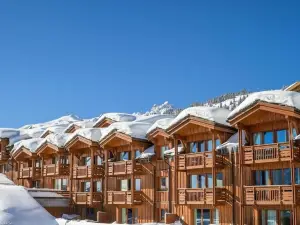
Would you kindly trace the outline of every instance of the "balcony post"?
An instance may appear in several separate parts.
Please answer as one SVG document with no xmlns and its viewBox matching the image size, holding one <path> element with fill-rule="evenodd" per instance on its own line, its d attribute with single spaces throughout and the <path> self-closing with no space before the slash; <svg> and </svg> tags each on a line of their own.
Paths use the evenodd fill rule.
<svg viewBox="0 0 300 225">
<path fill-rule="evenodd" d="M 40 185 L 44 188 L 45 188 L 44 175 L 44 157 L 45 156 L 41 155 L 41 175 L 42 185 Z"/>
<path fill-rule="evenodd" d="M 178 171 L 178 140 L 176 136 L 174 138 L 174 149 L 175 153 L 174 160 L 175 165 L 174 163 L 175 170 L 174 173 L 175 171 L 174 182 L 174 190 L 177 190 L 178 186 L 177 184 L 178 174 L 177 175 Z M 178 190 L 177 193 L 175 195 L 175 204 L 178 204 Z"/>
<path fill-rule="evenodd" d="M 31 166 L 32 172 L 32 179 L 35 179 L 35 170 L 36 166 L 35 163 L 36 159 L 34 156 L 32 159 L 32 168 Z M 30 167 L 29 169 L 29 178 L 30 176 Z"/>
<path fill-rule="evenodd" d="M 213 187 L 213 204 L 215 207 L 216 203 L 216 175 L 216 151 L 215 147 L 216 149 L 215 142 L 215 135 L 213 131 L 212 134 L 212 158 L 213 162 L 212 169 Z"/>
<path fill-rule="evenodd" d="M 74 160 L 74 154 L 72 151 L 70 155 L 69 154 L 70 161 L 69 159 L 70 163 L 70 173 L 69 177 L 70 185 L 69 189 L 70 191 L 70 198 L 72 199 L 73 181 L 73 176 Z"/>
<path fill-rule="evenodd" d="M 243 225 L 244 223 L 244 207 L 243 184 L 243 156 L 242 139 L 242 128 L 241 128 L 238 123 L 238 134 L 239 152 L 239 168 L 240 186 L 240 224 Z"/>
<path fill-rule="evenodd" d="M 108 186 L 108 150 L 104 149 L 105 165 L 105 178 L 104 193 L 104 203 L 107 204 L 107 200 L 108 200 L 107 196 Z"/>
<path fill-rule="evenodd" d="M 94 175 L 94 162 L 95 164 L 94 159 L 95 147 L 93 146 L 92 145 L 90 149 L 91 155 L 91 164 L 90 169 L 91 173 L 90 184 L 90 204 L 94 203 L 93 202 L 94 181 L 93 177 Z"/>
<path fill-rule="evenodd" d="M 134 178 L 135 164 L 135 153 L 132 142 L 130 145 L 131 153 L 132 168 L 131 181 L 131 204 L 135 203 L 134 202 L 134 198 L 135 182 Z"/>
<path fill-rule="evenodd" d="M 60 175 L 60 171 L 61 159 L 61 155 L 62 154 L 58 153 L 58 158 L 57 165 L 55 165 L 55 175 Z"/>
</svg>

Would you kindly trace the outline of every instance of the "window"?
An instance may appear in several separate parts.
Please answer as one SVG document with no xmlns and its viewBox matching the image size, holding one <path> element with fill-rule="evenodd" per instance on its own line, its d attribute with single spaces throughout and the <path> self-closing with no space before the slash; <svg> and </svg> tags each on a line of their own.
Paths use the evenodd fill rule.
<svg viewBox="0 0 300 225">
<path fill-rule="evenodd" d="M 90 186 L 91 188 L 90 182 L 83 182 L 83 192 L 90 192 Z"/>
<path fill-rule="evenodd" d="M 205 187 L 211 188 L 213 187 L 213 183 L 212 174 L 202 174 L 200 175 L 190 175 L 190 188 L 207 188 Z"/>
<path fill-rule="evenodd" d="M 61 156 L 60 159 L 61 160 L 61 164 L 65 164 L 63 165 L 69 164 L 69 160 L 68 156 Z"/>
<path fill-rule="evenodd" d="M 34 181 L 32 181 L 33 188 L 40 188 L 40 181 L 38 180 Z"/>
<path fill-rule="evenodd" d="M 276 131 L 277 143 L 288 142 L 288 134 L 287 130 L 278 130 Z"/>
<path fill-rule="evenodd" d="M 190 178 L 190 187 L 193 188 L 197 188 L 198 186 L 197 182 L 198 184 L 198 179 L 197 175 L 191 175 Z"/>
<path fill-rule="evenodd" d="M 213 145 L 213 144 L 212 140 L 208 140 L 207 143 L 207 151 L 212 151 Z"/>
<path fill-rule="evenodd" d="M 218 225 L 219 225 L 219 210 L 217 209 L 214 210 L 213 224 Z"/>
<path fill-rule="evenodd" d="M 217 173 L 216 176 L 216 187 L 223 187 L 223 174 L 221 173 Z"/>
<path fill-rule="evenodd" d="M 160 180 L 160 190 L 168 190 L 168 177 L 162 177 Z"/>
<path fill-rule="evenodd" d="M 164 152 L 170 149 L 169 148 L 168 146 L 161 146 L 161 158 L 164 159 Z"/>
<path fill-rule="evenodd" d="M 267 131 L 269 132 L 265 132 L 263 133 L 264 139 L 264 144 L 270 144 L 274 142 L 273 136 L 273 132 L 271 131 Z"/>
<path fill-rule="evenodd" d="M 280 217 L 281 225 L 288 225 L 293 224 L 292 221 L 292 216 L 291 211 L 287 210 L 284 210 L 280 211 Z"/>
<path fill-rule="evenodd" d="M 208 209 L 194 209 L 194 224 L 197 225 L 207 225 L 211 224 L 211 211 Z"/>
<path fill-rule="evenodd" d="M 285 168 L 287 169 L 283 169 L 283 184 L 287 185 L 291 185 L 291 169 L 289 168 Z"/>
<path fill-rule="evenodd" d="M 272 184 L 274 185 L 278 185 L 282 184 L 282 170 L 278 169 L 274 170 L 272 170 Z"/>
<path fill-rule="evenodd" d="M 131 190 L 131 184 L 130 179 L 124 179 L 126 180 L 121 180 L 121 191 L 127 191 Z"/>
<path fill-rule="evenodd" d="M 98 165 L 102 165 L 103 161 L 101 157 L 98 155 L 96 157 L 95 155 L 95 160 L 94 160 L 97 166 Z"/>
<path fill-rule="evenodd" d="M 135 179 L 135 189 L 136 191 L 140 191 L 141 189 L 141 179 Z"/>
<path fill-rule="evenodd" d="M 198 141 L 199 152 L 204 152 L 205 150 L 205 142 L 203 141 L 199 142 Z"/>
<path fill-rule="evenodd" d="M 216 147 L 220 145 L 221 145 L 221 143 L 220 139 L 218 139 L 215 141 L 215 145 Z"/>
<path fill-rule="evenodd" d="M 297 135 L 297 132 L 295 128 L 294 127 L 292 131 L 293 137 L 294 139 Z"/>
<path fill-rule="evenodd" d="M 255 185 L 290 185 L 291 183 L 291 170 L 288 168 L 284 169 L 280 169 L 268 170 L 260 170 L 254 171 L 255 177 Z"/>
<path fill-rule="evenodd" d="M 258 171 L 254 171 L 255 175 L 255 185 L 269 185 L 269 171 L 267 170 L 256 170 Z"/>
<path fill-rule="evenodd" d="M 139 157 L 141 154 L 140 150 L 136 150 L 135 153 L 135 158 Z"/>
<path fill-rule="evenodd" d="M 83 165 L 86 166 L 90 166 L 91 164 L 91 158 L 89 157 L 84 157 L 82 158 L 83 162 Z"/>
<path fill-rule="evenodd" d="M 41 166 L 41 161 L 39 160 L 35 160 L 35 166 L 36 168 L 40 168 Z"/>
<path fill-rule="evenodd" d="M 97 192 L 102 192 L 102 182 L 101 181 L 97 181 L 95 182 L 94 183 L 94 191 Z"/>
<path fill-rule="evenodd" d="M 262 144 L 261 135 L 261 133 L 254 133 L 253 135 L 253 139 L 254 145 L 258 145 Z"/>
<path fill-rule="evenodd" d="M 67 191 L 68 184 L 68 180 L 66 179 L 61 179 L 61 190 Z"/>
<path fill-rule="evenodd" d="M 160 221 L 162 222 L 166 221 L 165 220 L 166 209 L 161 209 L 160 212 Z"/>
<path fill-rule="evenodd" d="M 129 152 L 121 152 L 120 155 L 120 159 L 126 161 L 126 160 L 130 160 L 130 156 Z"/>
<path fill-rule="evenodd" d="M 296 184 L 300 184 L 300 168 L 295 168 L 295 182 Z"/>
<path fill-rule="evenodd" d="M 277 221 L 276 216 L 276 210 L 262 210 L 261 215 L 261 224 L 264 225 L 275 225 L 277 224 L 276 219 Z"/>
<path fill-rule="evenodd" d="M 213 188 L 213 179 L 212 174 L 207 174 L 207 181 L 208 179 L 207 187 L 209 188 Z"/>
<path fill-rule="evenodd" d="M 190 143 L 190 152 L 196 153 L 197 151 L 197 142 L 194 142 Z"/>
</svg>

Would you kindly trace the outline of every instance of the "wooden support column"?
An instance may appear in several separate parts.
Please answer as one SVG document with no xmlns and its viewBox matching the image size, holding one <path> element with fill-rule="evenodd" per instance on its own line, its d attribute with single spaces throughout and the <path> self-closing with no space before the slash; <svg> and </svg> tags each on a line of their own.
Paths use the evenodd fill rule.
<svg viewBox="0 0 300 225">
<path fill-rule="evenodd" d="M 42 186 L 41 184 L 42 188 L 45 188 L 44 171 L 44 157 L 45 156 L 41 155 L 41 174 Z"/>
<path fill-rule="evenodd" d="M 91 164 L 90 168 L 91 172 L 90 185 L 90 193 L 91 197 L 90 195 L 91 203 L 90 201 L 91 205 L 93 203 L 93 199 L 94 185 L 94 178 L 93 180 L 94 172 L 94 166 L 95 168 L 94 164 L 95 162 L 94 157 L 96 150 L 94 146 L 91 146 L 90 149 Z"/>
<path fill-rule="evenodd" d="M 107 204 L 107 200 L 108 200 L 107 196 L 108 186 L 108 150 L 104 149 L 105 165 L 105 178 L 104 193 L 104 203 Z"/>
<path fill-rule="evenodd" d="M 70 188 L 70 198 L 72 199 L 73 183 L 73 176 L 74 160 L 74 154 L 72 151 L 70 155 L 69 154 L 70 161 L 69 159 L 70 163 L 70 174 L 69 176 L 70 186 L 69 190 Z"/>
<path fill-rule="evenodd" d="M 212 170 L 213 186 L 213 204 L 215 207 L 216 203 L 216 196 L 215 198 L 216 192 L 216 152 L 215 139 L 215 135 L 213 131 L 212 132 L 212 157 L 213 163 Z"/>
<path fill-rule="evenodd" d="M 240 181 L 240 225 L 244 225 L 244 204 L 243 187 L 243 156 L 242 139 L 242 129 L 239 125 L 238 128 L 238 134 L 239 152 L 239 173 Z"/>
<path fill-rule="evenodd" d="M 178 140 L 176 136 L 174 138 L 174 147 L 175 155 L 174 159 L 175 171 L 174 182 L 175 186 L 174 191 L 176 191 L 175 196 L 175 204 L 178 204 L 178 195 L 177 191 L 178 185 Z"/>
<path fill-rule="evenodd" d="M 33 182 L 31 181 L 35 180 L 36 175 L 35 170 L 36 172 L 36 167 L 35 163 L 36 159 L 34 156 L 32 159 L 32 174 L 30 187 L 33 187 Z"/>
<path fill-rule="evenodd" d="M 135 184 L 134 176 L 135 166 L 135 154 L 133 146 L 133 143 L 130 144 L 131 154 L 132 167 L 131 182 L 131 204 L 135 203 L 134 202 L 134 198 Z"/>
<path fill-rule="evenodd" d="M 57 168 L 56 172 L 55 170 L 56 175 L 60 175 L 60 171 L 61 159 L 61 155 L 63 154 L 59 153 L 58 154 Z"/>
</svg>

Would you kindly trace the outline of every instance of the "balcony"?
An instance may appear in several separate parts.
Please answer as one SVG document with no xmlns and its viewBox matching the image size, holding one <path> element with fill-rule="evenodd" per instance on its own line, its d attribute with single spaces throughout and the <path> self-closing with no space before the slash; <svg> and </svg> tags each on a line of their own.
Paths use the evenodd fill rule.
<svg viewBox="0 0 300 225">
<path fill-rule="evenodd" d="M 9 152 L 5 151 L 0 151 L 0 161 L 7 161 L 9 158 Z"/>
<path fill-rule="evenodd" d="M 80 205 L 84 205 L 95 206 L 100 205 L 103 201 L 103 194 L 99 192 L 92 192 L 94 193 L 86 192 L 74 192 L 76 193 L 72 193 L 72 199 L 75 204 Z"/>
<path fill-rule="evenodd" d="M 65 176 L 69 175 L 69 165 L 67 164 L 61 164 L 59 165 L 55 164 L 51 164 L 49 165 L 44 165 L 43 168 L 43 176 Z"/>
<path fill-rule="evenodd" d="M 73 179 L 81 179 L 95 177 L 100 177 L 104 175 L 104 169 L 102 165 L 94 165 L 93 168 L 93 172 L 91 166 L 75 166 L 73 169 Z"/>
<path fill-rule="evenodd" d="M 107 191 L 108 204 L 141 204 L 142 202 L 142 196 L 141 191 L 134 191 L 134 197 L 132 200 L 132 195 L 131 191 Z"/>
<path fill-rule="evenodd" d="M 214 204 L 213 199 L 214 194 L 213 189 L 213 188 L 182 188 L 178 189 L 178 204 L 186 205 L 187 204 L 210 204 L 210 205 Z M 215 192 L 216 204 L 221 204 L 225 202 L 225 189 L 223 188 L 219 188 L 219 187 L 215 189 Z"/>
<path fill-rule="evenodd" d="M 243 160 L 244 164 L 264 163 L 275 162 L 286 161 L 290 161 L 292 155 L 291 152 L 290 145 L 287 141 L 286 143 L 280 143 L 268 144 L 249 146 L 244 146 L 243 149 L 244 154 L 244 158 Z M 295 156 L 299 155 L 298 149 L 295 149 Z"/>
<path fill-rule="evenodd" d="M 213 166 L 213 152 L 198 152 L 200 153 L 195 153 L 183 154 L 178 156 L 178 170 L 189 170 L 203 168 L 212 168 Z M 216 166 L 222 166 L 224 162 L 223 161 L 223 156 L 219 154 L 216 153 Z"/>
<path fill-rule="evenodd" d="M 24 168 L 20 169 L 19 174 L 19 178 L 22 179 L 36 178 L 40 178 L 41 174 L 41 168 L 35 168 L 35 169 L 34 171 L 32 167 L 26 167 L 28 168 Z"/>
<path fill-rule="evenodd" d="M 293 190 L 292 186 L 288 185 L 280 185 L 276 186 L 274 185 L 271 185 L 267 186 L 244 186 L 244 194 L 245 204 L 248 205 L 263 205 L 261 206 L 270 205 L 289 205 L 293 204 Z"/>
<path fill-rule="evenodd" d="M 110 162 L 108 164 L 108 175 L 111 176 L 129 175 L 133 173 L 133 172 L 137 173 L 142 172 L 142 168 L 141 164 L 137 163 L 135 164 L 135 168 L 133 168 L 133 165 L 131 160 L 126 161 Z"/>
</svg>

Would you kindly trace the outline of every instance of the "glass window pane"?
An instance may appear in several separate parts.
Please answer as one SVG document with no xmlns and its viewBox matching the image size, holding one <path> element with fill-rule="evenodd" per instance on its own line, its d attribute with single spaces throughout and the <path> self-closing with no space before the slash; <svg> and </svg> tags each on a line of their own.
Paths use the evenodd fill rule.
<svg viewBox="0 0 300 225">
<path fill-rule="evenodd" d="M 84 182 L 84 192 L 90 192 L 90 182 Z"/>
<path fill-rule="evenodd" d="M 282 170 L 280 169 L 275 169 L 277 170 L 272 170 L 272 184 L 275 185 L 281 185 L 282 183 Z"/>
<path fill-rule="evenodd" d="M 95 191 L 98 192 L 102 192 L 102 185 L 101 181 L 96 181 L 94 184 L 95 188 Z"/>
<path fill-rule="evenodd" d="M 295 182 L 296 184 L 300 184 L 300 168 L 295 168 Z"/>
<path fill-rule="evenodd" d="M 127 180 L 121 180 L 121 191 L 128 191 L 129 189 L 129 180 L 125 179 Z"/>
<path fill-rule="evenodd" d="M 61 190 L 65 190 L 66 192 L 68 185 L 68 180 L 66 179 L 62 179 Z"/>
<path fill-rule="evenodd" d="M 210 223 L 210 210 L 208 209 L 203 209 L 203 225 L 209 225 Z"/>
<path fill-rule="evenodd" d="M 220 210 L 216 209 L 214 211 L 214 217 L 213 222 L 215 225 L 219 225 L 219 211 Z"/>
<path fill-rule="evenodd" d="M 223 187 L 223 173 L 217 173 L 216 176 L 216 186 L 219 187 Z"/>
<path fill-rule="evenodd" d="M 127 209 L 126 208 L 122 208 L 122 223 L 127 223 Z"/>
<path fill-rule="evenodd" d="M 220 139 L 217 139 L 216 141 L 216 145 L 214 146 L 218 147 L 217 146 L 221 145 Z"/>
<path fill-rule="evenodd" d="M 212 140 L 208 140 L 207 143 L 207 151 L 212 151 L 212 146 L 213 148 L 212 144 Z"/>
<path fill-rule="evenodd" d="M 194 212 L 194 221 L 195 225 L 201 225 L 201 220 L 202 216 L 201 209 L 195 209 Z"/>
<path fill-rule="evenodd" d="M 190 152 L 194 152 L 193 153 L 197 152 L 197 143 L 196 142 L 192 142 L 191 144 L 190 142 Z"/>
<path fill-rule="evenodd" d="M 206 188 L 206 176 L 204 175 L 199 175 L 198 178 L 198 183 L 199 181 L 198 187 L 201 188 Z"/>
<path fill-rule="evenodd" d="M 276 225 L 276 210 L 267 210 L 267 225 Z"/>
<path fill-rule="evenodd" d="M 121 158 L 121 160 L 129 160 L 129 153 L 127 152 L 121 152 L 121 156 L 120 154 Z"/>
<path fill-rule="evenodd" d="M 96 164 L 98 165 L 102 165 L 102 158 L 100 156 L 96 156 Z"/>
<path fill-rule="evenodd" d="M 282 210 L 281 212 L 280 210 L 280 215 L 281 225 L 288 225 L 292 224 L 291 215 L 291 211 L 287 210 Z"/>
<path fill-rule="evenodd" d="M 277 132 L 276 130 L 277 138 L 277 142 L 279 143 L 286 142 L 288 141 L 287 130 L 278 130 Z"/>
<path fill-rule="evenodd" d="M 141 189 L 141 179 L 135 179 L 135 189 L 136 191 L 140 191 Z"/>
<path fill-rule="evenodd" d="M 287 169 L 283 169 L 283 184 L 287 185 L 291 185 L 291 169 L 289 168 L 285 168 Z"/>
<path fill-rule="evenodd" d="M 213 181 L 212 174 L 207 174 L 208 184 L 208 188 L 213 188 Z"/>
<path fill-rule="evenodd" d="M 253 139 L 254 145 L 258 145 L 262 144 L 261 135 L 261 133 L 254 133 L 253 135 Z"/>
<path fill-rule="evenodd" d="M 205 142 L 203 141 L 199 142 L 198 141 L 199 151 L 200 152 L 204 152 L 205 150 Z"/>
<path fill-rule="evenodd" d="M 274 142 L 273 139 L 273 132 L 265 132 L 263 133 L 264 137 L 264 144 L 270 144 Z"/>
<path fill-rule="evenodd" d="M 190 187 L 193 188 L 197 188 L 197 175 L 191 175 L 190 178 Z"/>
<path fill-rule="evenodd" d="M 296 129 L 294 127 L 292 131 L 293 137 L 294 139 L 297 135 Z"/>
<path fill-rule="evenodd" d="M 140 150 L 136 150 L 135 153 L 135 158 L 139 157 L 141 154 Z"/>
<path fill-rule="evenodd" d="M 89 166 L 91 165 L 91 162 L 90 157 L 84 157 L 84 165 Z"/>
<path fill-rule="evenodd" d="M 161 209 L 161 211 L 160 216 L 161 216 L 160 220 L 163 221 L 165 220 L 165 216 L 166 210 L 165 209 Z"/>
</svg>

